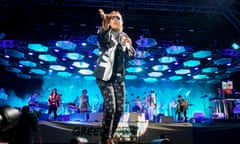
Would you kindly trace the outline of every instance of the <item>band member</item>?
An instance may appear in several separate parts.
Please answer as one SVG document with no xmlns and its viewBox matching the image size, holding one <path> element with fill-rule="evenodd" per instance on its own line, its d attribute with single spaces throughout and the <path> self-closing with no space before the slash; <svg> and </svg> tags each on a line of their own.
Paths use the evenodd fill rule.
<svg viewBox="0 0 240 144">
<path fill-rule="evenodd" d="M 125 73 L 125 63 L 126 57 L 131 58 L 135 58 L 135 50 L 132 45 L 132 41 L 127 34 L 123 32 L 123 21 L 122 16 L 119 11 L 112 11 L 106 15 L 102 9 L 99 9 L 99 12 L 102 19 L 102 27 L 98 30 L 97 34 L 99 45 L 99 55 L 94 73 L 96 80 L 98 86 L 104 99 L 104 114 L 102 122 L 102 127 L 101 142 L 104 144 L 114 144 L 114 139 L 113 137 L 121 116 L 124 111 L 125 87 L 124 77 Z"/>
<path fill-rule="evenodd" d="M 51 93 L 48 99 L 48 103 L 49 107 L 48 112 L 49 117 L 53 111 L 54 115 L 54 120 L 56 120 L 57 116 L 57 112 L 60 102 L 60 97 L 61 95 L 57 93 L 57 89 L 55 88 L 54 88 Z"/>
<path fill-rule="evenodd" d="M 184 117 L 184 121 L 187 122 L 187 113 L 188 105 L 187 101 L 183 99 L 181 95 L 178 95 L 177 108 L 176 112 L 178 121 L 182 120 L 181 119 L 181 115 L 183 112 Z"/>
<path fill-rule="evenodd" d="M 90 110 L 89 97 L 87 95 L 87 90 L 85 89 L 83 90 L 82 91 L 82 95 L 80 97 L 80 112 L 89 112 Z"/>
<path fill-rule="evenodd" d="M 87 90 L 85 89 L 83 90 L 82 91 L 82 95 L 80 97 L 80 113 L 85 113 L 86 119 L 87 121 L 89 118 L 90 106 L 89 101 L 89 97 L 87 95 Z"/>
<path fill-rule="evenodd" d="M 172 99 L 169 104 L 169 116 L 173 116 L 174 118 L 176 111 L 177 107 L 177 103 L 175 99 Z"/>
<path fill-rule="evenodd" d="M 39 93 L 35 92 L 29 97 L 28 101 L 28 105 L 30 110 L 31 110 L 35 109 L 38 105 L 38 101 L 37 98 L 38 94 Z"/>
<path fill-rule="evenodd" d="M 142 103 L 139 96 L 138 95 L 134 101 L 134 105 L 132 109 L 133 112 L 142 112 L 142 106 L 143 108 Z"/>
<path fill-rule="evenodd" d="M 80 96 L 76 96 L 73 102 L 69 102 L 67 106 L 68 106 L 68 112 L 71 113 L 79 113 L 80 111 Z"/>
<path fill-rule="evenodd" d="M 155 90 L 150 90 L 150 94 L 146 97 L 146 102 L 147 112 L 148 118 L 150 121 L 154 121 L 154 114 L 155 116 L 157 106 L 156 101 L 156 95 L 154 91 Z"/>
</svg>

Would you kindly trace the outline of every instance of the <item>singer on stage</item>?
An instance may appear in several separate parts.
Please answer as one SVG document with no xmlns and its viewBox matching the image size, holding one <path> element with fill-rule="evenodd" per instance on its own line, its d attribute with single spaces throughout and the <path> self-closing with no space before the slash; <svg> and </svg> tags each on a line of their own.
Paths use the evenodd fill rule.
<svg viewBox="0 0 240 144">
<path fill-rule="evenodd" d="M 106 15 L 102 9 L 99 9 L 99 12 L 102 19 L 102 27 L 98 30 L 97 34 L 99 45 L 99 55 L 94 73 L 96 78 L 96 82 L 99 88 L 104 99 L 104 114 L 102 122 L 102 126 L 101 143 L 106 144 L 114 144 L 115 142 L 114 137 L 114 133 L 118 125 L 121 116 L 124 110 L 125 88 L 124 76 L 125 74 L 125 62 L 126 58 L 135 58 L 135 50 L 132 45 L 132 41 L 127 34 L 123 32 L 123 21 L 122 16 L 119 11 L 112 11 Z"/>
</svg>

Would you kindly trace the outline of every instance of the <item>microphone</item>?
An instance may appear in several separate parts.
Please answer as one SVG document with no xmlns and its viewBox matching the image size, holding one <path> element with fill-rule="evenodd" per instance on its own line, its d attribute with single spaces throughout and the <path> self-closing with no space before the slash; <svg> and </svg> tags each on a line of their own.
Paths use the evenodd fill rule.
<svg viewBox="0 0 240 144">
<path fill-rule="evenodd" d="M 131 44 L 125 40 L 129 37 L 128 36 L 126 33 L 122 32 L 121 32 L 119 36 L 120 41 L 121 45 L 125 47 L 125 45 L 128 50 L 131 46 Z"/>
</svg>

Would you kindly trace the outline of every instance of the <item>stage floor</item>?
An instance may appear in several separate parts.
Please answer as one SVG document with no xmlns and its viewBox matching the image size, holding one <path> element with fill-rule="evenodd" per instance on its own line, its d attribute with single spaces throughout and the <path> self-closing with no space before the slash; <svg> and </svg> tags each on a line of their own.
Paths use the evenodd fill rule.
<svg viewBox="0 0 240 144">
<path fill-rule="evenodd" d="M 152 140 L 159 138 L 160 134 L 166 134 L 172 143 L 173 144 L 199 144 L 226 143 L 231 141 L 231 144 L 239 144 L 240 142 L 239 140 L 240 124 L 239 122 L 225 121 L 221 121 L 209 123 L 197 123 L 193 124 L 188 122 L 186 123 L 178 123 L 174 122 L 166 123 L 152 123 L 147 121 L 135 122 L 129 122 L 121 122 L 119 130 L 117 135 L 116 135 L 119 139 L 119 143 L 133 143 L 144 144 L 151 143 Z M 35 139 L 36 143 L 68 143 L 72 139 L 78 137 L 82 138 L 90 143 L 99 143 L 99 133 L 101 129 L 101 122 L 93 122 L 71 121 L 50 121 L 40 120 L 39 123 L 40 128 L 38 132 Z"/>
<path fill-rule="evenodd" d="M 195 121 L 191 120 L 188 122 L 177 122 L 170 118 L 172 117 L 161 117 L 161 121 L 157 122 L 150 122 L 142 118 L 142 114 L 136 113 L 125 113 L 122 118 L 114 137 L 118 138 L 119 144 L 133 143 L 136 144 L 150 144 L 154 140 L 159 139 L 161 134 L 165 134 L 170 140 L 172 144 L 219 144 L 224 143 L 239 144 L 240 142 L 239 138 L 240 126 L 240 119 L 223 120 L 203 119 L 201 121 L 197 120 Z M 35 136 L 34 140 L 36 144 L 46 144 L 50 143 L 67 144 L 69 143 L 71 139 L 80 138 L 88 143 L 93 144 L 97 144 L 99 143 L 101 128 L 101 120 L 102 118 L 100 113 L 92 113 L 87 122 L 85 119 L 85 115 L 78 114 L 59 116 L 57 120 L 53 121 L 47 120 L 47 115 L 42 114 L 39 118 L 39 130 L 33 135 Z M 3 140 L 5 139 L 14 140 L 14 129 L 12 129 L 8 132 L 3 134 Z"/>
</svg>

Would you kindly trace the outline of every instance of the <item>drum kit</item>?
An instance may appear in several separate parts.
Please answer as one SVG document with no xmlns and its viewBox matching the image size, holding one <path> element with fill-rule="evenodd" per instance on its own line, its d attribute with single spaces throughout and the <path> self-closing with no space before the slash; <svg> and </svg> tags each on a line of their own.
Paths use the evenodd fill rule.
<svg viewBox="0 0 240 144">
<path fill-rule="evenodd" d="M 145 102 L 142 102 L 146 99 L 144 98 L 143 97 L 141 101 L 141 99 L 129 100 L 131 101 L 127 100 L 125 103 L 125 112 L 136 112 L 143 113 L 147 112 L 146 110 L 146 106 Z"/>
</svg>

